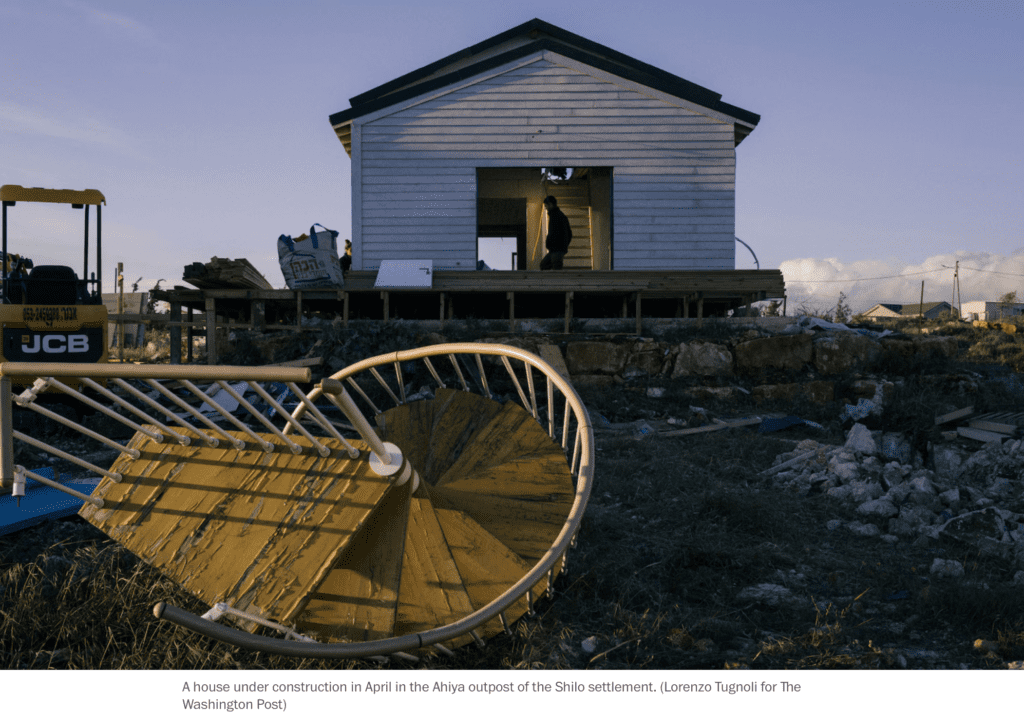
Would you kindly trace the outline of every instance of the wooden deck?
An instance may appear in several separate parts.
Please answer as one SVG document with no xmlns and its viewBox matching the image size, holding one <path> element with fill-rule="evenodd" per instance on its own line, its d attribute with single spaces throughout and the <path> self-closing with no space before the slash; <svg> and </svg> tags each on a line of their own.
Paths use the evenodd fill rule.
<svg viewBox="0 0 1024 713">
<path fill-rule="evenodd" d="M 518 319 L 563 318 L 566 333 L 573 318 L 615 317 L 635 318 L 638 333 L 642 317 L 702 317 L 716 315 L 760 300 L 785 298 L 785 284 L 780 270 L 642 271 L 567 270 L 559 271 L 435 271 L 431 288 L 375 288 L 376 271 L 349 271 L 342 289 L 272 290 L 218 288 L 212 289 L 177 289 L 153 292 L 153 298 L 170 303 L 169 326 L 174 334 L 218 329 L 307 330 L 309 316 L 341 317 L 346 325 L 350 319 L 388 320 L 394 318 L 444 321 L 451 319 L 508 319 L 512 332 Z M 172 364 L 181 362 L 181 353 L 172 353 Z M 172 338 L 172 346 L 181 342 Z"/>
</svg>

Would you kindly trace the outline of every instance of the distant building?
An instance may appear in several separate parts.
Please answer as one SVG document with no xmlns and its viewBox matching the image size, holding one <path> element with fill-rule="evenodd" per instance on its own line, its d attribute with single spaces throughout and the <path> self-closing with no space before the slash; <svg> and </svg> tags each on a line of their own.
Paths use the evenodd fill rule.
<svg viewBox="0 0 1024 713">
<path fill-rule="evenodd" d="M 962 314 L 964 319 L 970 321 L 993 321 L 1003 318 L 1016 316 L 1024 314 L 1024 303 L 1013 303 L 1009 304 L 1001 302 L 983 301 L 970 301 L 962 304 Z"/>
<path fill-rule="evenodd" d="M 886 303 L 877 304 L 862 314 L 862 317 L 873 320 L 891 318 L 919 318 L 923 315 L 924 319 L 935 319 L 949 314 L 952 308 L 948 302 L 928 302 L 905 305 Z"/>
</svg>

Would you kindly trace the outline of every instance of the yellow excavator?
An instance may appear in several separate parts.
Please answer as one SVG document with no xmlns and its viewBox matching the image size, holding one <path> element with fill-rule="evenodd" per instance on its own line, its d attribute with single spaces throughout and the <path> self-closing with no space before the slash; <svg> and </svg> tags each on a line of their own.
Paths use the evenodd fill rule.
<svg viewBox="0 0 1024 713">
<path fill-rule="evenodd" d="M 0 260 L 3 266 L 0 288 L 0 362 L 57 362 L 78 364 L 107 362 L 108 311 L 102 302 L 101 256 L 102 252 L 101 207 L 106 202 L 103 194 L 96 189 L 77 190 L 27 188 L 17 185 L 3 185 L 0 189 L 2 208 L 2 250 Z M 69 204 L 74 209 L 84 209 L 84 257 L 82 278 L 69 265 L 34 265 L 32 261 L 8 251 L 7 211 L 19 202 Z M 89 215 L 91 206 L 95 206 L 95 271 L 90 275 Z"/>
</svg>

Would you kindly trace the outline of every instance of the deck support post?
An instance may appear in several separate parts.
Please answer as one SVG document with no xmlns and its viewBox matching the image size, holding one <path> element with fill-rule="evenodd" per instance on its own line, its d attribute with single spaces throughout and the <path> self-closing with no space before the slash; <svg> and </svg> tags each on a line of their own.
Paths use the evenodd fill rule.
<svg viewBox="0 0 1024 713">
<path fill-rule="evenodd" d="M 193 347 L 194 337 L 194 330 L 193 325 L 195 313 L 190 303 L 186 308 L 188 311 L 188 325 L 186 329 L 186 358 L 188 363 L 192 363 L 194 359 Z M 180 330 L 179 332 L 179 345 L 180 343 Z M 180 309 L 179 311 L 179 319 L 180 317 Z"/>
<path fill-rule="evenodd" d="M 214 366 L 217 362 L 217 343 L 215 298 L 207 297 L 205 300 L 206 324 L 206 337 L 207 363 Z"/>
<path fill-rule="evenodd" d="M 169 329 L 170 337 L 170 364 L 181 364 L 181 334 L 182 332 L 180 324 L 181 318 L 181 302 L 170 302 L 170 318 L 172 325 Z"/>
<path fill-rule="evenodd" d="M 567 335 L 570 330 L 570 322 L 572 318 L 572 304 L 574 296 L 574 291 L 567 291 L 565 295 L 565 318 L 564 331 Z"/>
<path fill-rule="evenodd" d="M 637 291 L 636 296 L 636 334 L 640 335 L 642 331 L 642 311 L 641 307 L 642 299 L 642 293 Z"/>
<path fill-rule="evenodd" d="M 509 308 L 509 332 L 515 332 L 515 291 L 506 292 Z"/>
<path fill-rule="evenodd" d="M 265 300 L 255 300 L 252 304 L 250 324 L 253 330 L 262 330 L 266 323 L 266 304 Z"/>
</svg>

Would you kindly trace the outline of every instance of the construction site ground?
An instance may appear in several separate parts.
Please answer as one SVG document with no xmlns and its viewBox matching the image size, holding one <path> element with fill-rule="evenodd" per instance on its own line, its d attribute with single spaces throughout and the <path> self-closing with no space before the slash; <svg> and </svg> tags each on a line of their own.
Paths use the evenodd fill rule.
<svg viewBox="0 0 1024 713">
<path fill-rule="evenodd" d="M 249 364 L 307 360 L 321 377 L 361 358 L 434 341 L 497 340 L 559 355 L 591 414 L 597 441 L 595 486 L 579 539 L 550 599 L 482 650 L 472 647 L 417 661 L 300 661 L 247 653 L 194 636 L 151 618 L 152 604 L 159 599 L 200 613 L 205 607 L 76 516 L 0 537 L 0 666 L 7 669 L 58 668 L 104 669 L 357 667 L 490 669 L 689 668 L 1007 669 L 1024 667 L 1024 446 L 1020 429 L 981 441 L 967 431 L 973 418 L 1001 415 L 1004 422 L 1024 410 L 1024 340 L 1012 324 L 998 329 L 955 322 L 885 325 L 895 332 L 884 337 L 878 324 L 852 334 L 811 319 L 774 321 L 688 320 L 634 334 L 614 330 L 566 335 L 546 331 L 500 334 L 481 323 L 453 323 L 432 332 L 412 323 L 327 324 L 299 337 L 237 331 L 222 361 Z M 77 440 L 55 429 L 46 438 L 88 460 L 107 465 L 113 453 L 77 450 Z M 23 449 L 15 459 L 28 467 L 56 465 L 49 456 Z M 136 358 L 162 358 L 157 343 Z"/>
</svg>

